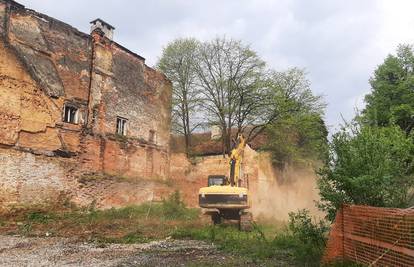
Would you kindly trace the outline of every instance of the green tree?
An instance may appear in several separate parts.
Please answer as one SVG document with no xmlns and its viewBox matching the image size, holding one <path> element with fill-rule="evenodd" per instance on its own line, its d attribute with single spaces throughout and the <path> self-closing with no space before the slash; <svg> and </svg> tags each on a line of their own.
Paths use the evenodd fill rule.
<svg viewBox="0 0 414 267">
<path fill-rule="evenodd" d="M 374 76 L 370 79 L 371 89 L 371 93 L 365 96 L 366 106 L 361 117 L 368 125 L 387 126 L 395 123 L 408 134 L 410 133 L 414 125 L 414 60 L 413 47 L 409 45 L 399 45 L 396 55 L 389 55 L 384 61 L 375 71 Z"/>
<path fill-rule="evenodd" d="M 266 149 L 272 152 L 273 159 L 277 164 L 282 166 L 286 163 L 298 162 L 308 158 L 319 159 L 323 158 L 327 150 L 327 130 L 323 120 L 325 105 L 321 96 L 314 95 L 310 88 L 310 84 L 303 69 L 293 68 L 282 72 L 272 71 L 268 78 L 268 94 L 264 102 L 268 104 L 262 104 L 263 110 L 261 113 L 262 123 L 256 124 L 257 129 L 252 133 L 256 134 L 265 129 L 269 139 Z"/>
<path fill-rule="evenodd" d="M 196 75 L 194 66 L 195 62 L 196 54 L 199 42 L 191 37 L 186 39 L 177 39 L 167 45 L 163 50 L 162 55 L 157 64 L 157 68 L 163 72 L 172 83 L 173 90 L 172 93 L 172 118 L 173 130 L 178 133 L 183 135 L 185 139 L 186 151 L 188 155 L 191 144 L 191 134 L 199 125 L 196 121 L 195 116 L 200 104 L 200 93 L 196 84 Z"/>
<path fill-rule="evenodd" d="M 328 132 L 324 122 L 320 114 L 313 112 L 309 113 L 292 113 L 288 114 L 276 122 L 269 125 L 266 131 L 269 141 L 265 148 L 272 153 L 273 162 L 282 167 L 287 163 L 299 163 L 308 162 L 309 159 L 318 160 L 325 160 L 327 156 L 328 144 L 327 138 Z"/>
<path fill-rule="evenodd" d="M 330 219 L 334 218 L 336 210 L 340 207 L 342 203 L 361 204 L 383 207 L 407 207 L 412 200 L 414 180 L 413 173 L 413 158 L 414 146 L 412 138 L 407 136 L 398 126 L 379 127 L 361 126 L 357 122 L 345 126 L 337 133 L 333 135 L 330 145 L 330 157 L 325 167 L 319 171 L 320 178 L 318 182 L 321 199 L 319 206 L 327 212 Z"/>
</svg>

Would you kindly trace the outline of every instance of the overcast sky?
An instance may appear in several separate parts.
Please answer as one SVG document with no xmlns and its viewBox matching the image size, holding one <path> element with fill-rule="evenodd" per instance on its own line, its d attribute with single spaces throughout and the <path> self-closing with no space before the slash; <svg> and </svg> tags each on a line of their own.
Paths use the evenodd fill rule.
<svg viewBox="0 0 414 267">
<path fill-rule="evenodd" d="M 370 89 L 368 81 L 377 65 L 381 63 L 386 55 L 394 52 L 399 43 L 414 43 L 414 1 L 393 0 L 343 0 L 276 0 L 272 1 L 256 0 L 211 0 L 207 1 L 173 0 L 143 0 L 139 1 L 117 0 L 16 0 L 29 8 L 41 12 L 70 24 L 82 31 L 89 32 L 89 21 L 99 17 L 116 27 L 114 36 L 114 40 L 146 58 L 147 65 L 153 66 L 160 55 L 163 47 L 174 38 L 191 36 L 203 40 L 225 35 L 232 38 L 240 39 L 251 46 L 274 69 L 281 70 L 291 67 L 306 68 L 314 92 L 324 95 L 328 106 L 326 114 L 327 123 L 332 133 L 341 121 L 341 115 L 347 119 L 352 118 L 356 107 L 363 108 L 363 97 Z"/>
</svg>

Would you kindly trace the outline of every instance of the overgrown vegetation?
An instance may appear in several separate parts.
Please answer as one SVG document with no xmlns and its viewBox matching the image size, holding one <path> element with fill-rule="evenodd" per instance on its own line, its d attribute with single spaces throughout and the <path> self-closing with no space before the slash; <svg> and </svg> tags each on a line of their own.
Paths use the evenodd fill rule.
<svg viewBox="0 0 414 267">
<path fill-rule="evenodd" d="M 317 221 L 312 219 L 310 215 L 308 210 L 299 210 L 298 212 L 289 214 L 289 222 L 288 226 L 289 232 L 291 236 L 296 243 L 296 247 L 295 254 L 296 258 L 301 262 L 306 263 L 313 262 L 314 266 L 318 266 L 326 245 L 329 228 L 328 224 L 322 220 Z"/>
<path fill-rule="evenodd" d="M 277 228 L 273 225 L 261 225 L 255 224 L 252 232 L 242 232 L 231 223 L 213 227 L 207 219 L 199 214 L 199 210 L 187 208 L 182 201 L 179 192 L 175 192 L 160 202 L 148 203 L 116 209 L 96 210 L 92 204 L 89 208 L 63 211 L 53 211 L 45 209 L 23 210 L 4 216 L 4 220 L 0 227 L 0 233 L 17 234 L 28 236 L 50 236 L 77 237 L 84 240 L 96 242 L 104 247 L 108 243 L 122 243 L 126 244 L 147 242 L 171 237 L 177 239 L 191 239 L 204 240 L 216 244 L 220 250 L 245 259 L 249 262 L 262 264 L 283 263 L 290 265 L 294 264 L 312 266 L 318 266 L 325 241 L 327 229 L 325 223 L 313 221 L 310 217 L 308 211 L 302 211 L 290 214 L 290 220 L 288 225 L 282 228 Z"/>
<path fill-rule="evenodd" d="M 342 203 L 363 204 L 381 207 L 407 207 L 411 202 L 413 196 L 411 189 L 414 185 L 414 175 L 413 171 L 414 163 L 414 144 L 411 137 L 407 137 L 405 133 L 398 126 L 380 127 L 362 126 L 357 124 L 347 126 L 333 136 L 330 146 L 331 150 L 330 161 L 320 172 L 319 186 L 321 199 L 320 207 L 328 212 L 330 219 L 334 218 L 335 213 Z"/>
<path fill-rule="evenodd" d="M 130 243 L 141 242 L 146 242 L 150 240 L 164 238 L 170 235 L 171 232 L 179 226 L 188 227 L 197 227 L 203 223 L 199 218 L 199 210 L 185 207 L 181 199 L 179 192 L 176 192 L 160 202 L 150 202 L 139 205 L 125 207 L 117 209 L 97 210 L 94 205 L 80 209 L 72 209 L 64 211 L 57 209 L 53 210 L 49 207 L 23 210 L 17 210 L 7 216 L 3 216 L 4 220 L 0 227 L 1 233 L 16 234 L 31 236 L 76 236 L 80 238 L 102 242 Z"/>
<path fill-rule="evenodd" d="M 352 122 L 344 124 L 340 130 L 332 136 L 329 148 L 329 158 L 320 172 L 319 188 L 322 202 L 318 204 L 322 209 L 328 212 L 329 219 L 333 220 L 336 211 L 342 203 L 361 204 L 383 207 L 395 207 L 404 208 L 412 205 L 414 198 L 414 145 L 412 131 L 414 124 L 414 94 L 412 89 L 414 80 L 414 54 L 412 46 L 406 45 L 399 45 L 396 55 L 389 55 L 375 71 L 373 76 L 370 80 L 371 91 L 365 98 L 366 106 L 362 113 L 357 115 Z"/>
<path fill-rule="evenodd" d="M 326 222 L 312 220 L 307 210 L 302 210 L 295 213 L 290 213 L 290 219 L 287 227 L 275 231 L 272 227 L 268 230 L 266 226 L 254 225 L 253 231 L 249 232 L 243 232 L 239 231 L 233 226 L 226 225 L 216 226 L 207 226 L 200 228 L 180 228 L 173 232 L 172 236 L 175 238 L 186 238 L 211 241 L 218 245 L 219 248 L 227 252 L 242 255 L 257 263 L 263 262 L 267 262 L 272 259 L 294 261 L 299 265 L 314 266 L 319 266 L 321 257 L 325 247 L 328 229 Z"/>
</svg>

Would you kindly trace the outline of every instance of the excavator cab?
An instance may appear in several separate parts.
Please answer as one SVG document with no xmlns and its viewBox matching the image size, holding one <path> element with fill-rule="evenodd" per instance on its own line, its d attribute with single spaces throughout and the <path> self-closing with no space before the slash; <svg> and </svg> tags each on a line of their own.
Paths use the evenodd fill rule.
<svg viewBox="0 0 414 267">
<path fill-rule="evenodd" d="M 224 175 L 209 175 L 208 178 L 208 187 L 216 185 L 218 186 L 222 186 L 228 184 L 228 178 Z"/>
</svg>

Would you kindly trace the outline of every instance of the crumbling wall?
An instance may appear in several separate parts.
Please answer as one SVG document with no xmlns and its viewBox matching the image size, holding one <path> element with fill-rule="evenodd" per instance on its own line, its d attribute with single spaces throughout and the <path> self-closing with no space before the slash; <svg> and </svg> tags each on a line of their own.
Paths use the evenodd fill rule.
<svg viewBox="0 0 414 267">
<path fill-rule="evenodd" d="M 0 143 L 4 145 L 13 146 L 26 149 L 26 150 L 39 153 L 49 151 L 53 151 L 61 148 L 61 142 L 57 134 L 56 125 L 56 121 L 60 120 L 61 112 L 59 105 L 62 100 L 54 99 L 47 97 L 42 90 L 26 71 L 23 65 L 19 61 L 13 52 L 0 38 L 0 117 L 1 121 L 0 132 Z"/>
<path fill-rule="evenodd" d="M 228 175 L 229 171 L 229 164 L 227 159 L 220 155 L 216 156 L 199 157 L 190 159 L 183 153 L 172 153 L 171 155 L 170 174 L 171 178 L 179 191 L 180 191 L 186 204 L 192 207 L 198 207 L 198 192 L 199 188 L 207 186 L 207 178 L 209 175 L 222 174 Z"/>
<path fill-rule="evenodd" d="M 134 178 L 119 176 L 109 176 L 105 174 L 94 174 L 86 173 L 78 168 L 79 164 L 75 158 L 60 158 L 34 154 L 12 149 L 0 148 L 0 212 L 16 207 L 28 207 L 40 205 L 53 205 L 57 206 L 71 204 L 82 206 L 88 206 L 93 205 L 97 208 L 103 208 L 120 207 L 154 200 L 158 201 L 173 191 L 163 180 L 143 179 L 138 177 Z"/>
<path fill-rule="evenodd" d="M 153 184 L 168 177 L 169 165 L 169 141 L 171 98 L 171 84 L 163 75 L 145 65 L 144 59 L 116 43 L 96 33 L 91 35 L 80 32 L 69 25 L 29 9 L 11 0 L 0 0 L 0 158 L 0 192 L 4 193 L 0 199 L 0 208 L 10 205 L 26 204 L 51 201 L 63 195 L 80 205 L 86 205 L 93 201 L 98 206 L 107 207 L 140 202 L 159 195 L 166 188 L 165 184 Z M 78 123 L 63 122 L 63 111 L 66 103 L 78 108 Z M 117 136 L 116 131 L 116 119 L 119 115 L 128 119 L 127 136 Z M 84 174 L 102 173 L 110 177 L 125 177 L 121 179 L 88 180 L 87 185 L 81 182 Z M 150 131 L 157 135 L 151 140 Z"/>
<path fill-rule="evenodd" d="M 63 160 L 15 150 L 0 148 L 0 210 L 5 207 L 37 205 L 44 203 L 55 203 L 67 197 L 70 197 L 71 187 L 74 180 L 70 178 L 68 170 L 75 167 L 76 163 L 72 160 L 67 159 Z"/>
<path fill-rule="evenodd" d="M 252 206 L 251 210 L 255 218 L 269 219 L 273 220 L 288 221 L 288 212 L 293 212 L 299 209 L 309 209 L 312 215 L 319 217 L 325 215 L 316 209 L 314 201 L 320 200 L 316 186 L 316 176 L 312 167 L 290 167 L 282 173 L 273 166 L 269 154 L 262 152 L 259 153 L 246 146 L 242 169 L 245 177 L 248 177 L 249 190 L 251 194 Z M 208 175 L 217 174 L 224 174 L 229 176 L 229 166 L 228 159 L 221 156 L 213 156 L 199 157 L 188 160 L 184 154 L 171 154 L 171 177 L 181 192 L 186 203 L 193 207 L 198 207 L 198 189 L 207 185 L 207 179 Z"/>
</svg>

